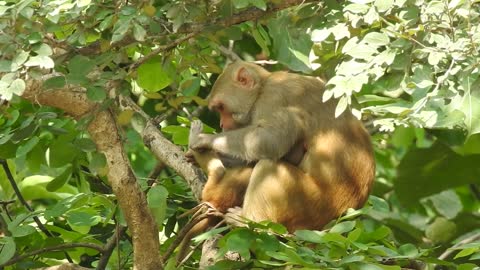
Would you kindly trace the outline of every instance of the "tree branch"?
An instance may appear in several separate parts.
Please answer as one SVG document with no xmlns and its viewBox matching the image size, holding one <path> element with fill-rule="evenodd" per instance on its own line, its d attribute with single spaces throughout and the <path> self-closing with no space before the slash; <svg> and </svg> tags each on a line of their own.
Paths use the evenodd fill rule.
<svg viewBox="0 0 480 270">
<path fill-rule="evenodd" d="M 129 97 L 119 96 L 122 109 L 129 109 L 134 111 L 144 118 L 146 123 L 145 128 L 141 131 L 141 135 L 145 144 L 152 152 L 158 160 L 163 162 L 167 166 L 171 168 L 186 180 L 197 200 L 200 201 L 201 195 L 205 181 L 205 177 L 202 171 L 188 162 L 185 157 L 184 153 L 181 148 L 174 144 L 164 137 L 153 120 L 134 102 Z"/>
<path fill-rule="evenodd" d="M 96 244 L 90 243 L 65 243 L 67 244 L 62 244 L 55 246 L 47 247 L 36 250 L 19 255 L 12 258 L 6 262 L 2 264 L 0 264 L 0 268 L 5 266 L 14 264 L 26 258 L 34 256 L 40 254 L 52 251 L 63 251 L 64 249 L 68 249 L 80 247 L 84 247 L 93 249 L 99 251 L 100 253 L 104 252 L 104 250 L 102 246 Z"/>
<path fill-rule="evenodd" d="M 108 167 L 108 180 L 124 214 L 131 233 L 134 250 L 134 269 L 161 269 L 163 264 L 161 260 L 157 226 L 148 208 L 145 195 L 141 189 L 131 168 L 130 163 L 124 151 L 123 144 L 116 122 L 115 117 L 109 110 L 99 111 L 98 104 L 89 101 L 83 88 L 79 87 L 67 86 L 61 89 L 42 91 L 43 82 L 45 78 L 38 80 L 31 79 L 27 83 L 27 88 L 22 96 L 30 101 L 49 106 L 60 108 L 77 119 L 89 113 L 94 113 L 95 117 L 88 126 L 88 131 L 98 150 L 105 155 Z"/>
<path fill-rule="evenodd" d="M 227 27 L 248 21 L 257 20 L 268 15 L 290 7 L 297 6 L 302 4 L 314 2 L 319 2 L 312 0 L 285 0 L 280 2 L 279 4 L 270 4 L 268 8 L 264 11 L 254 7 L 245 10 L 226 18 L 214 19 L 206 23 L 200 24 L 186 24 L 179 28 L 178 33 L 187 33 L 198 32 L 203 30 L 208 27 L 212 26 Z"/>
<path fill-rule="evenodd" d="M 108 263 L 109 259 L 110 258 L 115 247 L 118 247 L 118 242 L 120 238 L 125 232 L 127 228 L 123 226 L 117 225 L 117 228 L 114 233 L 112 237 L 109 239 L 104 247 L 104 250 L 102 256 L 98 262 L 96 269 L 97 270 L 101 270 L 105 269 Z"/>
<path fill-rule="evenodd" d="M 7 161 L 3 159 L 0 159 L 0 164 L 1 164 L 10 183 L 16 195 L 23 206 L 30 212 L 35 212 L 24 198 L 19 189 L 12 174 L 8 165 Z M 42 232 L 49 237 L 53 237 L 49 230 L 41 223 L 37 216 L 33 216 L 34 221 Z"/>
<path fill-rule="evenodd" d="M 8 165 L 7 161 L 1 158 L 0 162 L 11 185 L 15 193 L 19 200 L 29 212 L 34 212 L 30 205 L 27 202 L 24 198 L 18 187 L 16 182 L 12 174 Z M 32 217 L 34 221 L 37 225 L 40 230 L 48 237 L 54 237 L 51 233 L 44 225 L 36 215 L 32 216 Z M 65 257 L 68 261 L 68 262 L 72 263 L 73 261 L 69 255 L 66 251 L 64 251 Z"/>
</svg>

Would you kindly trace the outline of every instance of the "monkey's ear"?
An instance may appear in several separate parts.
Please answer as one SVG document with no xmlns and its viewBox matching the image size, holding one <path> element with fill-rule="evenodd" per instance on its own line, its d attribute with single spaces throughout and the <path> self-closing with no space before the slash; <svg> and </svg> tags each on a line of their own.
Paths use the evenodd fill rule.
<svg viewBox="0 0 480 270">
<path fill-rule="evenodd" d="M 247 88 L 252 88 L 254 87 L 256 82 L 255 78 L 251 72 L 250 70 L 249 70 L 245 67 L 241 67 L 239 68 L 238 68 L 234 78 L 236 82 L 237 82 L 241 85 Z"/>
</svg>

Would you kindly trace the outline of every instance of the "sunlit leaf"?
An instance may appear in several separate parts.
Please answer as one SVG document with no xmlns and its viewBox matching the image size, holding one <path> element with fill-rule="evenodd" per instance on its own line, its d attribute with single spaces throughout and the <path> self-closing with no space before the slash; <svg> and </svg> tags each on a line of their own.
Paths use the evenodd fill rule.
<svg viewBox="0 0 480 270">
<path fill-rule="evenodd" d="M 162 68 L 162 58 L 159 56 L 150 59 L 141 65 L 137 70 L 138 74 L 138 84 L 147 91 L 152 92 L 156 92 L 161 90 L 171 84 L 172 80 L 166 71 Z"/>
</svg>

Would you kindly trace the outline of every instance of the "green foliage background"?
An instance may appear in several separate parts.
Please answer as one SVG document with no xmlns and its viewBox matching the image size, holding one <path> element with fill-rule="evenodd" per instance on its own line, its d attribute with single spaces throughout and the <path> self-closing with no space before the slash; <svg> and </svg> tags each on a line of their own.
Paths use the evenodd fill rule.
<svg viewBox="0 0 480 270">
<path fill-rule="evenodd" d="M 61 88 L 68 84 L 84 86 L 89 99 L 102 104 L 102 109 L 115 107 L 108 85 L 109 81 L 121 81 L 122 88 L 116 95 L 130 96 L 152 117 L 161 114 L 169 115 L 162 124 L 162 132 L 177 145 L 186 146 L 190 115 L 197 112 L 226 61 L 218 46 L 229 47 L 247 61 L 271 59 L 279 62 L 267 68 L 326 77 L 329 84 L 323 100 L 338 99 L 337 116 L 348 109 L 363 119 L 372 136 L 377 162 L 377 178 L 373 193 L 365 208 L 348 213 L 323 231 L 299 231 L 294 235 L 284 235 L 285 230 L 277 224 L 251 224 L 250 228 L 232 229 L 220 242 L 221 252 L 235 250 L 245 258 L 244 262 L 220 262 L 211 269 L 265 269 L 289 266 L 306 269 L 399 269 L 403 267 L 418 269 L 477 269 L 480 262 L 480 93 L 479 84 L 480 6 L 477 0 L 428 1 L 395 0 L 313 1 L 238 24 L 223 23 L 240 12 L 264 10 L 283 1 L 250 0 L 192 1 L 142 1 L 58 0 L 54 1 L 0 0 L 0 96 L 3 100 L 0 118 L 0 158 L 6 162 L 22 194 L 35 210 L 31 213 L 17 200 L 1 209 L 0 265 L 7 263 L 14 255 L 64 243 L 104 243 L 116 227 L 125 223 L 107 183 L 105 157 L 97 152 L 85 129 L 94 112 L 78 121 L 71 120 L 61 111 L 31 103 L 20 98 L 31 78 L 54 74 L 44 84 L 45 89 Z M 176 216 L 195 205 L 187 184 L 173 171 L 165 168 L 157 179 L 148 179 L 157 163 L 135 130 L 139 124 L 132 111 L 118 113 L 118 123 L 123 127 L 127 153 L 140 182 L 148 193 L 149 204 L 162 231 L 162 250 L 167 249 L 186 220 Z M 63 252 L 48 252 L 22 260 L 4 269 L 27 269 L 57 264 L 65 256 Z M 122 238 L 109 263 L 109 268 L 130 268 L 132 248 L 128 236 Z M 99 258 L 98 251 L 86 248 L 76 248 L 68 251 L 74 262 L 94 268 Z M 0 200 L 4 203 L 16 197 L 4 169 L 0 171 Z M 200 110 L 199 119 L 218 129 L 216 115 Z M 38 216 L 55 237 L 46 237 L 33 222 L 33 216 Z M 197 267 L 199 256 L 197 252 L 183 267 L 190 269 Z M 148 180 L 155 180 L 159 185 L 147 191 Z"/>
</svg>

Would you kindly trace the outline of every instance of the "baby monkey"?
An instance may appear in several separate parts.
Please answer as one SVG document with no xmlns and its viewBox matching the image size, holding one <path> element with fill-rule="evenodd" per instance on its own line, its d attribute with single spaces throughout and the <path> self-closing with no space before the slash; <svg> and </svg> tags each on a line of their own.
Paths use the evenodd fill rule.
<svg viewBox="0 0 480 270">
<path fill-rule="evenodd" d="M 244 162 L 226 157 L 221 157 L 212 150 L 208 150 L 196 151 L 190 148 L 185 155 L 191 161 L 195 161 L 199 166 L 207 175 L 207 181 L 202 192 L 202 202 L 207 203 L 219 212 L 225 214 L 229 208 L 237 207 L 242 205 L 245 193 L 253 167 Z M 179 263 L 186 255 L 190 241 L 194 237 L 201 233 L 205 232 L 208 228 L 218 224 L 221 220 L 220 216 L 212 214 L 198 223 L 187 233 L 182 241 L 177 257 Z M 196 137 L 203 132 L 203 125 L 200 120 L 196 120 L 191 123 L 190 138 Z M 229 167 L 225 167 L 224 163 Z"/>
</svg>

